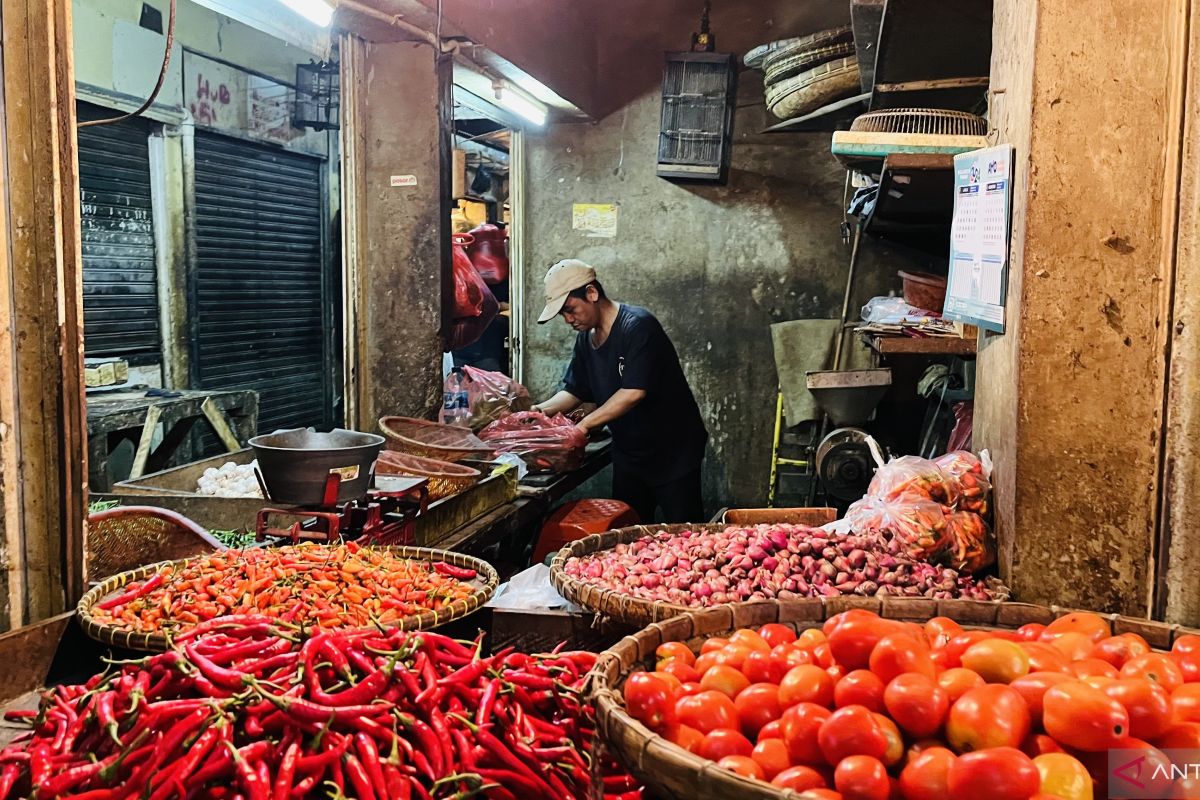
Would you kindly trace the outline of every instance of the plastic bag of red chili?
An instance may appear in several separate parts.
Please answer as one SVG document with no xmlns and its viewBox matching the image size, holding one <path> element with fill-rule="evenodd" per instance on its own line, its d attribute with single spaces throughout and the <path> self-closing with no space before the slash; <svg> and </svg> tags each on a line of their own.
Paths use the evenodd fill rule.
<svg viewBox="0 0 1200 800">
<path fill-rule="evenodd" d="M 896 502 L 867 497 L 852 504 L 844 517 L 855 532 L 876 531 L 888 534 L 900 542 L 903 552 L 911 557 L 936 563 L 951 550 L 954 540 L 950 532 L 943 506 L 931 501 L 914 498 L 904 498 Z"/>
<path fill-rule="evenodd" d="M 948 453 L 935 459 L 934 463 L 957 484 L 958 494 L 958 509 L 983 514 L 987 514 L 988 498 L 991 488 L 988 472 L 980 458 L 972 453 L 960 450 Z"/>
<path fill-rule="evenodd" d="M 954 506 L 959 494 L 958 485 L 935 462 L 915 456 L 903 456 L 892 460 L 878 469 L 869 486 L 868 495 L 885 500 L 894 501 L 907 497 L 920 497 L 948 506 Z"/>
<path fill-rule="evenodd" d="M 980 515 L 969 511 L 958 511 L 946 516 L 947 532 L 953 543 L 949 556 L 951 566 L 961 571 L 975 573 L 995 563 L 996 554 L 988 526 Z"/>
<path fill-rule="evenodd" d="M 569 420 L 561 414 L 551 418 L 539 412 L 528 411 L 516 413 L 495 421 L 480 432 L 478 436 L 498 453 L 513 453 L 523 458 L 532 472 L 568 472 L 579 468 L 582 463 L 588 437 Z"/>
</svg>

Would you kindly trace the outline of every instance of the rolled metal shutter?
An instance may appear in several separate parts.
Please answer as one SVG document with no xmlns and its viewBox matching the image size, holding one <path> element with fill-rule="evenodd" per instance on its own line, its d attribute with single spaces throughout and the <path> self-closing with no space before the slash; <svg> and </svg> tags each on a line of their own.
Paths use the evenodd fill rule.
<svg viewBox="0 0 1200 800">
<path fill-rule="evenodd" d="M 332 419 L 329 319 L 329 283 L 322 245 L 322 189 L 320 160 L 205 132 L 195 133 L 195 219 L 197 263 L 191 311 L 195 328 L 192 363 L 200 389 L 254 389 L 260 393 L 259 431 L 302 426 L 328 427 Z"/>
<path fill-rule="evenodd" d="M 161 342 L 157 288 L 148 140 L 151 123 L 136 117 L 122 122 L 78 129 L 81 200 L 81 245 L 83 265 L 84 344 L 86 356 L 122 356 L 145 362 L 161 361 Z M 104 118 L 116 115 L 113 111 L 81 102 L 77 109 L 80 120 Z"/>
</svg>

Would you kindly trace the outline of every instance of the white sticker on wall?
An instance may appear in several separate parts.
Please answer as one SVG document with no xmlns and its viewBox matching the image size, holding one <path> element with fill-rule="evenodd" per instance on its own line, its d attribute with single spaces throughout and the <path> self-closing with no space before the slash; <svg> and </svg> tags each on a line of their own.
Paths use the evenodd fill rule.
<svg viewBox="0 0 1200 800">
<path fill-rule="evenodd" d="M 417 178 L 415 175 L 392 175 L 390 178 L 390 185 L 393 187 L 414 187 L 418 185 Z"/>
</svg>

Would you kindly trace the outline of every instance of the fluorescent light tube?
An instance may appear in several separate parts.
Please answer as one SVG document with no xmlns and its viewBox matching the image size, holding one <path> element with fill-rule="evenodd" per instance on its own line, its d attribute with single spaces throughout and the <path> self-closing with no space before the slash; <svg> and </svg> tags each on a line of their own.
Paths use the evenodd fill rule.
<svg viewBox="0 0 1200 800">
<path fill-rule="evenodd" d="M 502 84 L 494 86 L 498 104 L 523 117 L 539 127 L 545 124 L 547 117 L 547 109 L 540 104 L 528 99 L 522 94 Z"/>
<path fill-rule="evenodd" d="M 315 24 L 322 27 L 326 27 L 330 24 L 335 8 L 326 0 L 278 0 L 285 6 L 296 12 Z"/>
</svg>

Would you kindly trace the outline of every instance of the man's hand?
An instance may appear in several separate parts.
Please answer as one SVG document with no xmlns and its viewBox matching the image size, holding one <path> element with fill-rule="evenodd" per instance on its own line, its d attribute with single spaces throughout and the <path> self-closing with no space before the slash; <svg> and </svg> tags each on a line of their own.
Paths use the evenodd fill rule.
<svg viewBox="0 0 1200 800">
<path fill-rule="evenodd" d="M 581 401 L 570 393 L 565 391 L 561 391 L 547 400 L 533 405 L 531 410 L 553 417 L 557 414 L 569 412 L 579 406 Z"/>
<path fill-rule="evenodd" d="M 578 422 L 574 427 L 579 431 L 586 437 L 590 437 L 590 428 L 587 423 L 587 419 L 585 419 Z"/>
</svg>

